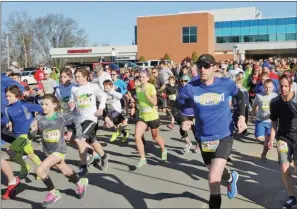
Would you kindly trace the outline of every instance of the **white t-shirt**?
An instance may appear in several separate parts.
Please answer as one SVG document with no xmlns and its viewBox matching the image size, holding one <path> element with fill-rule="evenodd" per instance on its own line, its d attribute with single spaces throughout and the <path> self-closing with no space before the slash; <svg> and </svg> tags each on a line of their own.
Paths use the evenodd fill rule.
<svg viewBox="0 0 297 209">
<path fill-rule="evenodd" d="M 118 52 L 114 50 L 111 52 L 111 56 L 117 56 L 118 54 Z"/>
<path fill-rule="evenodd" d="M 121 113 L 122 110 L 121 103 L 122 94 L 118 92 L 117 92 L 114 90 L 110 91 L 112 92 L 106 92 L 107 96 L 106 104 L 108 108 L 108 112 L 113 111 L 111 110 L 115 110 L 120 113 Z"/>
<path fill-rule="evenodd" d="M 230 70 L 229 73 L 229 78 L 235 81 L 236 79 L 237 74 L 241 72 L 243 73 L 243 76 L 245 76 L 244 71 L 240 68 L 236 68 L 238 69 Z"/>
<path fill-rule="evenodd" d="M 104 87 L 103 82 L 106 80 L 111 80 L 112 82 L 111 75 L 109 73 L 105 72 L 104 72 L 99 76 L 100 77 L 94 78 L 93 83 L 97 83 L 102 90 L 104 90 Z"/>
<path fill-rule="evenodd" d="M 106 104 L 107 94 L 98 87 L 98 85 L 90 83 L 85 84 L 87 85 L 80 86 L 76 86 L 72 87 L 71 91 L 70 102 L 74 102 L 77 111 L 77 115 L 80 122 L 81 123 L 87 120 L 89 120 L 93 121 L 97 124 L 97 116 L 95 116 L 95 112 L 97 111 L 96 102 L 96 97 L 101 99 L 98 101 L 100 101 L 99 109 L 100 109 L 104 110 Z"/>
</svg>

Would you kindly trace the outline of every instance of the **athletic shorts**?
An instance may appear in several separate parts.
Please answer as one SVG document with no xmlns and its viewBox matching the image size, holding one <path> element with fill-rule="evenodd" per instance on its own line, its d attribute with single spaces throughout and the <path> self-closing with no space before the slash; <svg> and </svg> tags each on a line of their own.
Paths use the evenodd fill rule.
<svg viewBox="0 0 297 209">
<path fill-rule="evenodd" d="M 105 113 L 104 117 L 108 117 L 109 119 L 113 121 L 114 125 L 118 125 L 122 123 L 123 123 L 123 122 L 125 119 L 125 117 L 120 113 L 115 110 L 111 110 L 113 111 L 109 111 L 108 113 Z"/>
<path fill-rule="evenodd" d="M 293 160 L 296 167 L 297 165 L 297 144 L 295 143 L 290 142 L 286 142 L 282 140 L 278 140 L 277 142 L 278 160 L 280 164 L 285 163 L 291 163 Z"/>
<path fill-rule="evenodd" d="M 201 150 L 201 154 L 205 165 L 210 165 L 212 160 L 216 158 L 222 158 L 227 160 L 228 159 L 230 154 L 231 154 L 233 142 L 233 138 L 230 136 L 228 136 L 216 141 L 206 142 L 202 142 L 199 140 L 197 141 Z"/>
<path fill-rule="evenodd" d="M 12 150 L 19 153 L 24 154 L 32 154 L 34 152 L 33 149 L 32 145 L 32 141 L 29 139 L 27 134 L 22 134 L 13 141 L 9 147 Z"/>
<path fill-rule="evenodd" d="M 196 117 L 192 116 L 186 116 L 181 113 L 178 113 L 175 117 L 176 122 L 180 125 L 183 124 L 181 123 L 187 120 L 194 121 L 192 120 Z"/>
<path fill-rule="evenodd" d="M 138 121 L 141 121 L 145 123 L 150 129 L 155 129 L 159 127 L 160 125 L 160 120 L 158 119 L 150 121 L 145 121 L 141 118 L 140 117 Z"/>
<path fill-rule="evenodd" d="M 95 142 L 97 142 L 96 135 L 96 133 L 98 129 L 97 123 L 93 121 L 89 120 L 87 120 L 82 123 L 81 122 L 82 130 L 83 134 L 87 136 L 87 137 L 86 141 L 92 144 Z"/>
<path fill-rule="evenodd" d="M 270 122 L 258 121 L 257 119 L 255 126 L 255 135 L 257 138 L 260 137 L 270 136 L 271 124 Z"/>
</svg>

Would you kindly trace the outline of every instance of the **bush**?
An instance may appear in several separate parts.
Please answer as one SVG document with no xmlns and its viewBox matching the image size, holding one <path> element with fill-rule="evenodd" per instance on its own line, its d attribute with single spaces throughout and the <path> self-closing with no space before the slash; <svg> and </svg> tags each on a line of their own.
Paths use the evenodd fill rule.
<svg viewBox="0 0 297 209">
<path fill-rule="evenodd" d="M 167 53 L 165 53 L 164 58 L 164 60 L 171 60 L 169 54 Z"/>
<path fill-rule="evenodd" d="M 195 64 L 196 63 L 198 59 L 198 55 L 197 55 L 196 51 L 193 51 L 192 56 L 192 60 Z"/>
<path fill-rule="evenodd" d="M 145 56 L 142 56 L 139 58 L 139 62 L 146 62 L 145 58 L 143 57 Z"/>
</svg>

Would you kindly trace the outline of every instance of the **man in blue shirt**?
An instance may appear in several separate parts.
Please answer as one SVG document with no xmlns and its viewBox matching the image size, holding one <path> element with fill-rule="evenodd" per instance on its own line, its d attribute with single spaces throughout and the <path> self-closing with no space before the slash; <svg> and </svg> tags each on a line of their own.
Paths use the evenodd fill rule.
<svg viewBox="0 0 297 209">
<path fill-rule="evenodd" d="M 197 66 L 200 79 L 189 82 L 187 86 L 180 91 L 173 109 L 173 115 L 177 114 L 179 111 L 185 104 L 187 100 L 192 100 L 194 104 L 195 130 L 195 137 L 200 146 L 203 159 L 209 170 L 209 181 L 210 191 L 209 208 L 221 208 L 221 202 L 220 185 L 222 177 L 227 183 L 227 192 L 230 199 L 234 198 L 237 193 L 237 188 L 236 183 L 238 179 L 238 173 L 234 171 L 230 174 L 225 167 L 229 156 L 231 152 L 233 143 L 232 132 L 233 123 L 231 111 L 229 105 L 228 97 L 231 96 L 235 97 L 239 106 L 239 110 L 240 114 L 238 122 L 238 132 L 240 133 L 246 129 L 247 127 L 245 120 L 245 108 L 244 97 L 241 91 L 239 91 L 236 85 L 233 81 L 226 78 L 215 78 L 215 70 L 214 65 L 216 62 L 213 56 L 209 54 L 205 54 L 200 56 L 197 62 Z M 182 125 L 184 130 L 189 130 L 192 124 L 192 121 L 184 121 Z"/>
</svg>

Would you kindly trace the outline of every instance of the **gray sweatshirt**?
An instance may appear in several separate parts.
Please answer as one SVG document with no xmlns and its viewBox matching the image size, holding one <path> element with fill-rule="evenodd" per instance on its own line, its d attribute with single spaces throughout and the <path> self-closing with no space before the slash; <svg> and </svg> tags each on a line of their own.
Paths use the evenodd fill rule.
<svg viewBox="0 0 297 209">
<path fill-rule="evenodd" d="M 64 114 L 60 113 L 56 113 L 52 118 L 48 118 L 45 116 L 36 116 L 37 123 L 38 127 L 38 131 L 40 132 L 42 136 L 42 140 L 43 150 L 46 156 L 47 156 L 55 152 L 60 152 L 58 153 L 66 154 L 67 152 L 67 147 L 66 143 L 64 139 L 64 130 L 66 125 L 73 123 L 75 124 L 76 134 L 75 138 L 79 138 L 81 137 L 86 138 L 83 134 L 81 125 L 78 121 L 73 115 L 64 113 Z"/>
</svg>

